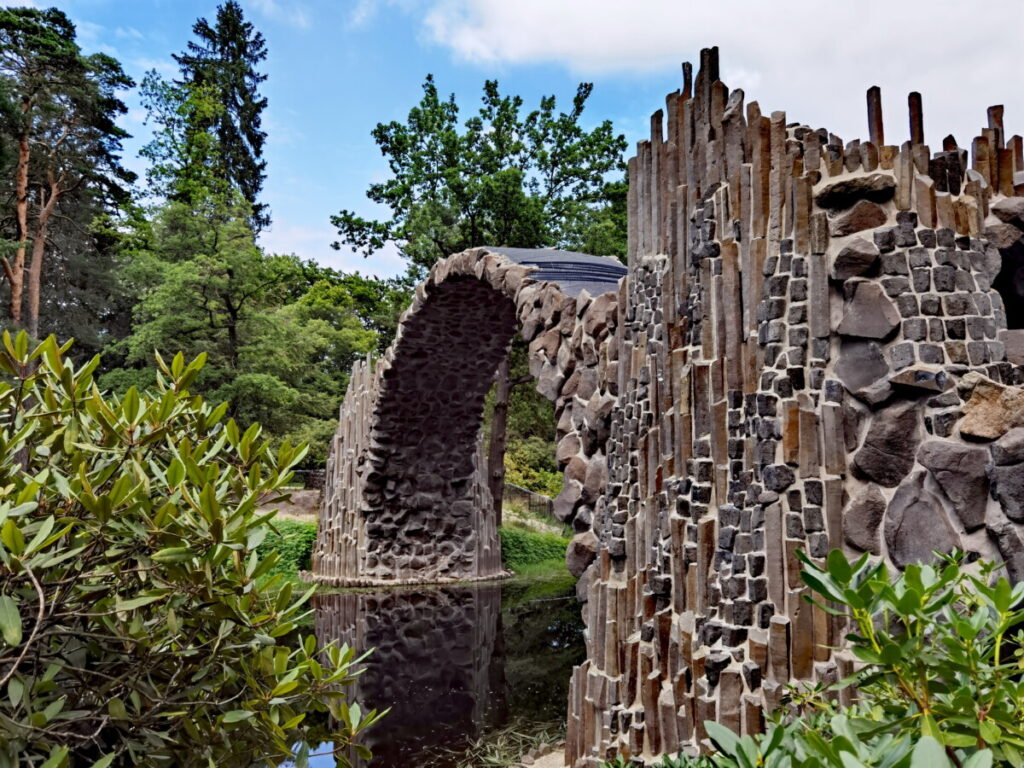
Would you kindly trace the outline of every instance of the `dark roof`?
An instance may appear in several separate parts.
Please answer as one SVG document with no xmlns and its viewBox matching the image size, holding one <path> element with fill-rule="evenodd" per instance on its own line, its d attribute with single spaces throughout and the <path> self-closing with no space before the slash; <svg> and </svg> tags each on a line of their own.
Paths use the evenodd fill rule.
<svg viewBox="0 0 1024 768">
<path fill-rule="evenodd" d="M 538 249 L 486 246 L 485 250 L 503 255 L 510 260 L 522 265 L 536 267 L 530 276 L 534 280 L 555 282 L 563 292 L 575 298 L 584 288 L 592 297 L 607 292 L 617 290 L 619 280 L 627 274 L 627 267 L 613 257 L 602 257 L 576 252 L 551 249 Z"/>
</svg>

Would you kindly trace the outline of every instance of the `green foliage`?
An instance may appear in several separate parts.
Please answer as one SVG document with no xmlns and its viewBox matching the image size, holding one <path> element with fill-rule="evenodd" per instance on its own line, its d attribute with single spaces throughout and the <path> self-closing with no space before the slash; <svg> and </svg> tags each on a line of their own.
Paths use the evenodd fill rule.
<svg viewBox="0 0 1024 768">
<path fill-rule="evenodd" d="M 182 349 L 186 355 L 207 354 L 208 362 L 194 387 L 208 399 L 230 401 L 230 413 L 243 428 L 258 422 L 276 439 L 309 440 L 316 450 L 307 459 L 308 466 L 323 465 L 339 402 L 343 396 L 353 362 L 377 348 L 377 335 L 361 322 L 359 311 L 384 311 L 364 299 L 374 282 L 355 276 L 344 276 L 304 263 L 295 257 L 266 254 L 256 244 L 248 218 L 248 204 L 237 196 L 227 201 L 210 194 L 200 203 L 169 202 L 157 210 L 151 223 L 143 222 L 122 277 L 139 291 L 131 333 L 113 349 L 122 355 L 121 365 L 103 375 L 102 384 L 122 393 L 128 385 L 150 386 L 157 376 L 150 357 L 154 349 Z"/>
<path fill-rule="evenodd" d="M 569 540 L 554 534 L 537 532 L 502 526 L 499 530 L 502 547 L 502 555 L 506 566 L 514 570 L 527 566 L 558 560 L 564 561 Z"/>
<path fill-rule="evenodd" d="M 230 195 L 230 183 L 219 167 L 218 159 L 222 150 L 217 136 L 201 127 L 222 118 L 225 108 L 214 88 L 200 85 L 185 86 L 166 81 L 154 71 L 147 72 L 140 86 L 140 98 L 148 116 L 147 121 L 155 125 L 152 138 L 140 151 L 139 155 L 151 164 L 146 173 L 149 193 L 180 202 L 199 201 L 211 192 L 223 197 Z"/>
<path fill-rule="evenodd" d="M 277 552 L 277 562 L 267 573 L 294 576 L 300 571 L 309 569 L 317 532 L 317 524 L 283 518 L 273 520 L 270 524 L 270 530 L 256 551 L 261 558 L 268 558 L 272 552 Z"/>
<path fill-rule="evenodd" d="M 991 768 L 994 754 L 988 749 L 979 750 L 968 756 L 955 754 L 930 735 L 914 739 L 908 734 L 898 737 L 888 734 L 868 733 L 858 729 L 845 715 L 837 714 L 828 719 L 817 718 L 814 722 L 771 726 L 766 735 L 738 737 L 725 727 L 713 722 L 706 722 L 705 726 L 718 752 L 705 762 L 682 763 L 681 766 L 713 766 L 720 768 L 842 768 Z"/>
<path fill-rule="evenodd" d="M 537 437 L 529 437 L 525 439 L 510 440 L 505 456 L 506 482 L 553 498 L 560 493 L 564 476 L 558 470 L 555 458 L 555 447 L 552 441 Z"/>
<path fill-rule="evenodd" d="M 293 744 L 330 740 L 343 747 L 380 716 L 346 703 L 343 686 L 351 681 L 355 654 L 347 647 L 318 648 L 313 635 L 282 646 L 282 638 L 295 632 L 310 592 L 295 598 L 291 584 L 266 574 L 279 562 L 275 553 L 261 559 L 255 550 L 267 536 L 270 513 L 260 513 L 260 504 L 276 499 L 305 451 L 285 443 L 274 451 L 256 424 L 243 431 L 232 420 L 224 421 L 226 406 L 213 407 L 189 391 L 201 374 L 203 356 L 188 365 L 179 353 L 169 365 L 158 359 L 160 378 L 153 397 L 129 388 L 121 398 L 104 398 L 93 379 L 98 357 L 77 368 L 51 336 L 32 351 L 26 334 L 3 334 L 0 356 L 0 683 L 0 766 L 132 765 L 243 766 L 278 763 L 290 755 Z M 333 735 L 309 713 L 328 712 L 341 724 Z"/>
<path fill-rule="evenodd" d="M 469 247 L 489 244 L 526 247 L 578 245 L 595 208 L 605 207 L 605 176 L 623 168 L 624 137 L 615 135 L 608 120 L 588 132 L 580 123 L 592 85 L 580 84 L 569 112 L 556 113 L 555 97 L 543 97 L 538 108 L 524 115 L 522 97 L 501 95 L 497 81 L 485 81 L 480 111 L 460 124 L 459 108 L 453 96 L 445 100 L 440 95 L 431 75 L 423 85 L 424 96 L 403 122 L 379 123 L 372 133 L 391 169 L 391 178 L 369 186 L 367 197 L 391 209 L 388 221 L 366 220 L 346 210 L 331 218 L 340 235 L 335 247 L 347 246 L 368 256 L 389 241 L 398 242 L 413 274 L 420 275 L 437 260 Z"/>
<path fill-rule="evenodd" d="M 96 339 L 117 322 L 107 314 L 112 264 L 96 222 L 116 216 L 129 202 L 129 189 L 136 175 L 121 165 L 122 141 L 129 136 L 116 122 L 128 110 L 119 96 L 134 84 L 116 60 L 105 54 L 86 55 L 77 44 L 75 26 L 60 9 L 0 8 L 0 147 L 3 155 L 1 232 L 11 245 L 0 252 L 8 327 L 24 327 L 37 338 L 41 329 L 71 325 Z"/>
<path fill-rule="evenodd" d="M 838 607 L 820 603 L 825 610 L 850 615 L 854 631 L 846 638 L 850 648 L 864 666 L 844 685 L 857 684 L 859 699 L 869 710 L 864 717 L 855 719 L 854 726 L 894 736 L 933 737 L 949 750 L 990 748 L 998 762 L 1009 765 L 1024 765 L 1024 683 L 1020 678 L 1024 662 L 1024 633 L 1018 629 L 1024 621 L 1024 584 L 1011 585 L 1005 577 L 993 578 L 997 565 L 981 562 L 973 574 L 961 554 L 949 556 L 938 566 L 911 564 L 893 580 L 884 563 L 873 564 L 866 554 L 851 565 L 839 550 L 831 552 L 823 568 L 802 554 L 804 580 L 821 601 L 829 601 Z M 821 699 L 812 695 L 802 703 L 812 706 Z"/>
<path fill-rule="evenodd" d="M 206 102 L 219 108 L 190 112 L 183 131 L 184 144 L 191 145 L 185 154 L 189 161 L 210 167 L 216 178 L 222 179 L 242 196 L 251 210 L 250 222 L 257 232 L 270 224 L 268 206 L 257 202 L 265 179 L 266 161 L 262 159 L 266 134 L 261 128 L 263 111 L 268 100 L 259 93 L 259 87 L 267 78 L 257 69 L 267 56 L 264 36 L 245 17 L 242 8 L 236 0 L 228 0 L 217 8 L 217 15 L 212 25 L 204 18 L 199 18 L 193 26 L 194 41 L 190 41 L 185 52 L 174 57 L 180 68 L 183 80 L 177 87 L 184 88 L 188 95 L 200 94 Z M 212 140 L 217 150 L 204 158 L 200 150 Z"/>
</svg>

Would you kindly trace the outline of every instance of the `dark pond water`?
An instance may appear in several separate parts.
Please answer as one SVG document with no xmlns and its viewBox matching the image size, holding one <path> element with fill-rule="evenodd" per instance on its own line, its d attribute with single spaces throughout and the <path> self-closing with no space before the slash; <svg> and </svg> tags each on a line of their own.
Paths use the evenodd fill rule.
<svg viewBox="0 0 1024 768">
<path fill-rule="evenodd" d="M 315 597 L 316 632 L 321 641 L 345 642 L 358 649 L 376 648 L 352 692 L 363 708 L 392 708 L 391 713 L 368 733 L 364 743 L 373 751 L 372 768 L 449 767 L 459 764 L 451 752 L 506 725 L 564 721 L 571 667 L 584 659 L 581 616 L 572 581 L 564 576 L 545 579 L 515 580 L 470 586 L 335 593 Z M 310 764 L 319 768 L 335 765 L 333 757 L 311 757 Z M 353 757 L 354 766 L 367 765 Z"/>
</svg>

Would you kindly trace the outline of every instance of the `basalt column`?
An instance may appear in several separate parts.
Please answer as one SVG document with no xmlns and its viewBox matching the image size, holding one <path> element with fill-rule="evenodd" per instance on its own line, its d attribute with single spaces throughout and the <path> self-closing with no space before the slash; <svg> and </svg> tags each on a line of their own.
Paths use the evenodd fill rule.
<svg viewBox="0 0 1024 768">
<path fill-rule="evenodd" d="M 866 551 L 898 567 L 959 547 L 1005 562 L 1013 579 L 1024 579 L 1024 402 L 1021 331 L 1007 327 L 1017 290 L 1024 234 L 1024 171 L 1020 137 L 1006 138 L 998 107 L 968 153 L 949 136 L 935 153 L 925 143 L 920 95 L 909 98 L 910 139 L 899 146 L 883 143 L 898 132 L 883 124 L 878 89 L 868 91 L 869 140 L 844 142 L 834 134 L 789 121 L 784 112 L 765 113 L 719 80 L 717 50 L 704 50 L 695 82 L 685 65 L 683 90 L 670 94 L 629 164 L 630 271 L 620 296 L 621 318 L 609 351 L 619 362 L 608 452 L 608 486 L 594 508 L 599 557 L 583 576 L 588 660 L 574 672 L 569 705 L 568 762 L 580 768 L 617 754 L 639 758 L 705 746 L 704 720 L 717 721 L 741 733 L 758 732 L 790 682 L 832 682 L 852 671 L 839 621 L 805 602 L 796 551 L 820 560 L 834 547 L 854 556 Z"/>
</svg>

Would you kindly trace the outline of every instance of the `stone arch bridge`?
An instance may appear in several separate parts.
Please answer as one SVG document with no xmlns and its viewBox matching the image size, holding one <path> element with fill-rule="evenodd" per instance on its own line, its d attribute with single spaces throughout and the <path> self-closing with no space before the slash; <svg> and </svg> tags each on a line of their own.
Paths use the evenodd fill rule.
<svg viewBox="0 0 1024 768">
<path fill-rule="evenodd" d="M 332 444 L 313 572 L 318 580 L 338 585 L 447 582 L 494 578 L 504 574 L 479 440 L 485 395 L 517 329 L 529 343 L 529 365 L 540 392 L 555 403 L 559 437 L 558 458 L 565 466 L 564 490 L 554 505 L 559 518 L 590 532 L 594 506 L 608 479 L 604 447 L 617 388 L 607 385 L 607 339 L 617 326 L 619 284 L 627 269 L 617 260 L 564 251 L 506 248 L 476 248 L 440 261 L 417 289 L 415 299 L 401 319 L 396 340 L 380 361 L 356 365 L 342 411 L 341 424 Z M 596 535 L 581 537 L 592 557 L 597 551 Z"/>
<path fill-rule="evenodd" d="M 487 578 L 501 569 L 476 447 L 482 401 L 507 342 L 517 327 L 527 340 L 538 388 L 556 403 L 566 484 L 558 509 L 579 531 L 574 546 L 584 607 L 588 660 L 574 671 L 568 705 L 567 761 L 576 768 L 593 767 L 615 754 L 641 758 L 703 745 L 708 719 L 745 733 L 759 732 L 790 681 L 831 683 L 852 671 L 841 620 L 805 602 L 796 551 L 822 559 L 831 548 L 883 558 L 896 568 L 957 547 L 1003 561 L 1012 579 L 1024 579 L 1024 214 L 1024 142 L 1004 129 L 1002 106 L 993 107 L 967 150 L 951 136 L 926 145 L 920 94 L 908 97 L 909 135 L 894 143 L 877 87 L 867 91 L 867 139 L 851 141 L 762 109 L 720 81 L 717 49 L 708 49 L 694 79 L 689 64 L 629 164 L 629 264 L 623 279 L 608 261 L 549 252 L 473 249 L 441 261 L 420 288 L 394 345 L 380 362 L 357 367 L 333 445 L 312 578 L 331 583 Z"/>
</svg>

